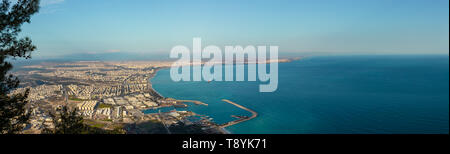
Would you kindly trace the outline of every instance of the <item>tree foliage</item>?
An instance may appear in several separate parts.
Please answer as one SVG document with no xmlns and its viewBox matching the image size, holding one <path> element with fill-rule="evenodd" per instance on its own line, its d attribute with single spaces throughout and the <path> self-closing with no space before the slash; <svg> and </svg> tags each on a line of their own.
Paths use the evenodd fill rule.
<svg viewBox="0 0 450 154">
<path fill-rule="evenodd" d="M 75 109 L 70 111 L 65 105 L 59 112 L 53 113 L 49 113 L 52 118 L 53 123 L 54 127 L 53 129 L 47 128 L 44 129 L 44 133 L 51 134 L 81 134 L 85 128 L 86 127 L 83 123 L 83 119 L 82 117 L 77 115 L 77 110 Z"/>
<path fill-rule="evenodd" d="M 99 128 L 92 127 L 88 125 L 83 122 L 83 118 L 77 113 L 77 109 L 69 110 L 68 107 L 64 106 L 61 110 L 59 110 L 54 113 L 49 113 L 52 118 L 54 128 L 52 128 L 46 127 L 43 131 L 44 134 L 120 134 L 125 132 L 119 128 L 118 128 L 114 130 L 106 130 Z"/>
<path fill-rule="evenodd" d="M 27 37 L 23 38 L 19 38 L 18 34 L 21 32 L 21 25 L 24 23 L 29 23 L 32 15 L 38 12 L 39 8 L 39 0 L 19 0 L 12 6 L 10 0 L 1 0 L 0 5 L 0 134 L 13 133 L 17 133 L 21 131 L 29 118 L 29 113 L 25 112 L 26 99 L 29 93 L 28 89 L 25 93 L 20 94 L 8 95 L 9 92 L 19 86 L 19 79 L 8 73 L 13 67 L 11 63 L 6 60 L 10 59 L 23 58 L 27 59 L 31 58 L 31 52 L 37 48 L 32 43 L 31 39 Z"/>
</svg>

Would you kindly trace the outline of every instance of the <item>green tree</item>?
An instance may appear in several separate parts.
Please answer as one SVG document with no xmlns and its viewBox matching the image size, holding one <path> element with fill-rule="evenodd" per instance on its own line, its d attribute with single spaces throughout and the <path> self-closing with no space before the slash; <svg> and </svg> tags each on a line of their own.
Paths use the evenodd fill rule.
<svg viewBox="0 0 450 154">
<path fill-rule="evenodd" d="M 53 129 L 47 128 L 44 129 L 44 133 L 49 134 L 82 134 L 84 130 L 85 132 L 86 126 L 83 122 L 83 118 L 82 117 L 77 115 L 77 111 L 76 109 L 72 110 L 69 110 L 65 105 L 61 110 L 54 113 L 49 113 L 52 118 L 53 123 L 54 127 Z"/>
<path fill-rule="evenodd" d="M 119 128 L 117 128 L 113 130 L 105 130 L 101 128 L 92 127 L 88 125 L 83 123 L 83 118 L 77 114 L 77 109 L 69 110 L 68 107 L 64 106 L 61 110 L 59 110 L 54 113 L 50 113 L 53 122 L 54 128 L 48 128 L 45 124 L 46 128 L 43 131 L 44 134 L 121 134 L 125 133 L 123 129 Z"/>
<path fill-rule="evenodd" d="M 31 15 L 37 13 L 39 9 L 39 0 L 18 0 L 13 6 L 9 0 L 2 0 L 0 3 L 0 134 L 4 134 L 8 133 L 11 134 L 20 132 L 28 121 L 30 115 L 25 111 L 26 99 L 28 95 L 28 90 L 22 94 L 8 95 L 10 91 L 18 87 L 19 83 L 18 78 L 8 73 L 13 67 L 11 63 L 6 60 L 10 59 L 23 58 L 27 59 L 31 58 L 31 52 L 37 48 L 32 43 L 31 39 L 27 37 L 23 38 L 18 38 L 18 35 L 21 31 L 21 25 L 24 23 L 29 23 Z"/>
</svg>

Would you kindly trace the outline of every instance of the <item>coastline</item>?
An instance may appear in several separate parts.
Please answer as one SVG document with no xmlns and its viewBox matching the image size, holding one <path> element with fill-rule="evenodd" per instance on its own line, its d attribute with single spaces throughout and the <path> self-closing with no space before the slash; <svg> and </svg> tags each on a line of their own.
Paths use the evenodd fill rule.
<svg viewBox="0 0 450 154">
<path fill-rule="evenodd" d="M 227 99 L 222 99 L 222 101 L 233 105 L 239 108 L 247 111 L 253 114 L 252 115 L 251 117 L 240 116 L 236 116 L 237 120 L 230 121 L 226 123 L 222 124 L 218 124 L 213 122 L 217 128 L 216 128 L 218 133 L 219 132 L 222 134 L 233 134 L 228 130 L 225 128 L 234 125 L 256 118 L 258 115 L 258 113 L 248 108 L 231 101 Z M 155 77 L 160 70 L 164 69 L 168 69 L 171 67 L 169 66 L 161 66 L 163 67 L 156 68 L 154 74 L 149 77 L 148 81 L 150 86 L 149 89 L 151 91 L 155 94 L 160 98 L 165 98 L 162 94 L 160 94 L 157 90 L 153 88 L 153 83 L 152 85 L 151 79 Z M 186 106 L 187 106 L 186 102 L 191 102 L 197 105 L 203 105 L 207 106 L 209 105 L 205 103 L 197 100 L 179 100 L 176 98 L 171 98 L 177 103 L 181 103 Z M 274 62 L 283 63 L 288 63 L 294 61 L 299 60 L 303 57 L 297 57 L 299 58 L 279 59 L 275 61 L 271 61 L 269 60 L 262 63 L 266 64 L 269 64 Z M 245 63 L 235 63 L 238 64 L 247 65 L 252 63 L 243 62 Z M 187 65 L 195 66 L 197 64 L 193 64 L 189 63 L 191 64 L 184 64 Z M 199 65 L 203 65 L 203 62 L 202 64 Z"/>
<path fill-rule="evenodd" d="M 158 97 L 163 98 L 163 96 L 153 88 L 153 83 L 152 85 L 151 79 L 155 77 L 157 74 L 159 70 L 164 69 L 169 67 L 159 67 L 161 68 L 157 68 L 153 71 L 155 72 L 150 76 L 148 80 L 147 79 L 148 83 L 149 87 L 148 87 L 150 91 L 158 96 Z"/>
<path fill-rule="evenodd" d="M 320 56 L 308 59 L 305 63 L 294 62 L 280 66 L 288 77 L 283 80 L 289 80 L 283 84 L 284 89 L 295 89 L 294 94 L 307 94 L 302 96 L 311 101 L 291 106 L 281 112 L 283 107 L 273 103 L 277 101 L 290 102 L 297 100 L 296 96 L 285 93 L 278 95 L 267 96 L 260 100 L 253 92 L 243 94 L 239 88 L 255 83 L 224 83 L 230 84 L 230 88 L 221 88 L 220 84 L 197 84 L 193 83 L 179 84 L 172 82 L 169 75 L 170 63 L 149 61 L 140 63 L 132 62 L 101 62 L 89 63 L 67 62 L 49 64 L 45 63 L 32 65 L 34 69 L 15 72 L 15 75 L 21 76 L 26 86 L 30 86 L 33 95 L 30 94 L 31 104 L 41 111 L 32 118 L 45 116 L 46 110 L 52 110 L 60 104 L 65 104 L 73 106 L 80 102 L 75 96 L 85 96 L 90 93 L 72 95 L 65 103 L 63 92 L 72 90 L 66 88 L 56 89 L 60 85 L 65 86 L 69 84 L 77 85 L 79 90 L 102 89 L 127 84 L 146 84 L 138 93 L 150 93 L 152 97 L 146 97 L 147 101 L 160 102 L 158 106 L 140 106 L 134 109 L 137 114 L 139 110 L 146 113 L 136 115 L 143 118 L 134 118 L 130 113 L 126 118 L 111 116 L 113 120 L 109 120 L 101 113 L 96 113 L 99 117 L 84 116 L 84 118 L 94 120 L 102 124 L 103 129 L 111 129 L 117 125 L 128 125 L 134 122 L 157 121 L 158 115 L 144 115 L 152 113 L 149 109 L 161 107 L 161 111 L 168 112 L 174 109 L 196 112 L 205 116 L 204 121 L 213 121 L 220 124 L 235 120 L 236 116 L 230 117 L 230 115 L 240 115 L 251 116 L 248 112 L 234 107 L 220 101 L 220 99 L 228 98 L 258 111 L 260 116 L 252 121 L 226 128 L 215 134 L 221 134 L 231 130 L 227 133 L 277 133 L 281 132 L 298 133 L 310 132 L 315 133 L 325 133 L 336 130 L 325 125 L 317 127 L 321 129 L 313 129 L 308 123 L 315 122 L 319 124 L 323 122 L 315 119 L 309 112 L 299 112 L 311 106 L 318 109 L 322 108 L 319 104 L 325 103 L 333 108 L 323 114 L 317 114 L 317 119 L 326 119 L 339 126 L 341 118 L 353 119 L 343 115 L 341 110 L 335 110 L 337 104 L 328 102 L 341 101 L 343 105 L 351 105 L 351 111 L 360 114 L 362 118 L 375 119 L 370 112 L 361 112 L 370 107 L 379 107 L 386 103 L 377 99 L 389 100 L 391 96 L 387 93 L 382 92 L 383 85 L 373 84 L 364 81 L 371 80 L 395 86 L 399 92 L 407 92 L 416 91 L 418 95 L 436 98 L 435 100 L 427 100 L 422 97 L 417 98 L 404 96 L 399 97 L 399 103 L 411 103 L 412 98 L 422 102 L 431 102 L 436 104 L 436 108 L 448 108 L 448 93 L 442 95 L 441 91 L 448 91 L 448 87 L 443 86 L 433 81 L 446 82 L 442 77 L 448 76 L 448 65 L 442 66 L 437 64 L 448 63 L 448 57 L 434 56 L 364 56 L 355 57 L 349 56 Z M 439 117 L 439 114 L 449 114 L 440 110 L 434 111 L 418 109 L 418 111 L 429 112 L 431 116 L 424 116 L 408 110 L 399 104 L 395 108 L 406 116 L 384 119 L 378 123 L 388 126 L 387 130 L 366 130 L 366 126 L 362 124 L 355 124 L 350 127 L 362 133 L 373 132 L 401 132 L 396 125 L 412 123 L 410 116 L 419 117 L 429 120 L 420 122 L 421 125 L 410 125 L 411 132 L 441 133 L 448 130 L 448 120 Z M 345 80 L 341 77 L 356 77 L 360 77 L 357 86 L 374 87 L 373 91 L 359 91 L 363 97 L 352 97 L 351 99 L 371 102 L 371 104 L 354 106 L 348 97 L 336 98 L 336 94 L 323 94 L 319 91 L 331 89 L 348 94 L 354 93 L 355 89 L 338 86 L 343 85 L 355 86 L 355 80 Z M 403 67 L 410 65 L 417 65 L 417 72 L 409 72 L 413 80 L 421 82 L 394 82 L 404 80 L 405 71 L 389 75 L 394 64 Z M 187 103 L 188 107 L 176 106 L 173 100 L 159 99 L 162 94 L 180 99 L 182 98 L 203 101 L 209 103 L 209 107 Z M 137 93 L 112 91 L 96 92 L 106 98 L 116 96 L 105 96 L 113 94 L 126 100 L 125 96 L 135 97 Z M 321 79 L 309 78 L 317 75 L 331 75 L 326 72 L 333 72 L 330 77 L 334 80 L 343 80 L 339 84 Z M 429 71 L 423 68 L 432 67 L 438 70 L 430 71 L 438 76 L 436 77 L 422 77 L 419 73 Z M 372 67 L 381 74 L 375 78 L 368 78 L 373 72 L 367 72 L 363 67 Z M 133 78 L 129 83 L 122 82 L 112 77 L 122 77 L 116 72 Z M 360 73 L 344 72 L 339 71 L 345 67 L 352 67 L 356 64 L 361 66 L 353 68 Z M 89 74 L 104 73 L 106 71 L 113 71 L 113 73 L 100 76 L 101 78 L 90 78 Z M 302 117 L 302 123 L 294 123 L 292 118 L 275 118 L 275 116 L 282 117 Z M 430 86 L 422 87 L 426 84 L 439 89 L 432 94 L 428 93 Z M 203 129 L 217 130 L 217 126 L 210 122 L 210 127 L 204 126 Z M 390 65 L 374 65 L 381 61 L 387 61 Z M 290 81 L 302 77 L 306 77 L 304 81 L 294 82 Z M 422 125 L 433 125 L 433 128 L 423 129 Z M 388 81 L 384 79 L 386 73 L 393 79 Z M 284 126 L 289 126 L 296 129 L 284 130 Z M 308 88 L 297 89 L 298 84 Z M 373 92 L 379 93 L 378 97 L 374 97 Z M 30 128 L 38 132 L 39 127 Z M 314 96 L 327 96 L 320 99 Z M 194 122 L 195 118 L 185 119 Z M 340 133 L 349 133 L 346 131 L 336 131 Z M 325 74 L 316 70 L 325 70 Z M 318 93 L 309 93 L 310 89 Z M 255 101 L 262 102 L 255 104 L 250 103 Z M 40 123 L 32 123 L 36 126 L 40 126 Z M 336 67 L 334 62 L 343 67 Z M 119 103 L 114 105 L 125 107 Z M 326 84 L 331 86 L 316 86 Z M 46 97 L 40 100 L 38 96 Z M 303 66 L 300 71 L 298 66 Z M 60 95 L 55 91 L 61 91 Z M 101 102 L 100 98 L 94 98 Z M 228 106 L 225 110 L 222 106 Z M 93 72 L 83 73 L 91 70 Z M 374 124 L 373 128 L 379 126 Z M 153 70 L 163 70 L 159 72 Z"/>
</svg>

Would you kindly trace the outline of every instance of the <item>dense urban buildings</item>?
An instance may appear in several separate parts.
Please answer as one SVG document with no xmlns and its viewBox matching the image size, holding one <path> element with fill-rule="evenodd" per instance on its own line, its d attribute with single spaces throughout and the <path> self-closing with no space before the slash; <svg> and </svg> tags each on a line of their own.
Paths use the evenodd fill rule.
<svg viewBox="0 0 450 154">
<path fill-rule="evenodd" d="M 206 132 L 220 133 L 222 131 L 217 131 L 220 127 L 207 119 L 202 117 L 194 122 L 186 119 L 189 117 L 198 115 L 189 111 L 181 111 L 173 110 L 168 112 L 144 114 L 142 110 L 149 109 L 156 109 L 164 107 L 178 106 L 186 106 L 186 100 L 180 101 L 173 99 L 163 97 L 153 90 L 149 78 L 155 75 L 156 71 L 161 68 L 170 66 L 171 62 L 108 62 L 87 61 L 83 62 L 51 63 L 37 65 L 25 66 L 14 73 L 22 80 L 21 87 L 11 93 L 22 92 L 30 88 L 29 102 L 30 100 L 29 109 L 31 113 L 31 122 L 23 133 L 40 133 L 44 128 L 48 127 L 52 128 L 52 120 L 48 113 L 55 111 L 63 106 L 67 106 L 73 109 L 77 109 L 78 113 L 84 118 L 87 123 L 93 126 L 105 129 L 114 129 L 119 127 L 128 131 L 133 132 L 132 128 L 127 128 L 126 125 L 137 124 L 143 122 L 151 122 L 163 124 L 165 128 L 174 125 L 193 125 L 191 124 L 201 125 Z M 206 104 L 193 101 L 197 104 Z"/>
</svg>

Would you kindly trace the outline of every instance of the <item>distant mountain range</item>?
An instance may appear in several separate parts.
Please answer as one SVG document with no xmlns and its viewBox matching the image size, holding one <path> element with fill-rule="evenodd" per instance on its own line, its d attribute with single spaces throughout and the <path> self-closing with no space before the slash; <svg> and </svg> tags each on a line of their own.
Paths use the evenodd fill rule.
<svg viewBox="0 0 450 154">
<path fill-rule="evenodd" d="M 42 62 L 61 62 L 84 61 L 139 61 L 162 60 L 176 60 L 169 58 L 169 53 L 141 53 L 119 52 L 107 52 L 103 53 L 82 53 L 70 54 L 62 56 L 52 57 L 34 57 L 31 59 L 21 59 L 21 58 L 14 60 L 9 60 L 17 67 L 21 66 L 26 65 L 38 64 Z M 289 59 L 293 57 L 297 57 L 306 55 L 308 54 L 294 53 L 280 53 L 278 58 L 284 58 Z"/>
<path fill-rule="evenodd" d="M 53 58 L 56 59 L 64 60 L 77 61 L 118 61 L 139 60 L 168 60 L 170 55 L 166 54 L 150 54 L 136 53 L 118 52 L 114 52 L 112 53 L 97 53 L 77 54 L 72 54 L 63 56 L 59 58 Z"/>
</svg>

